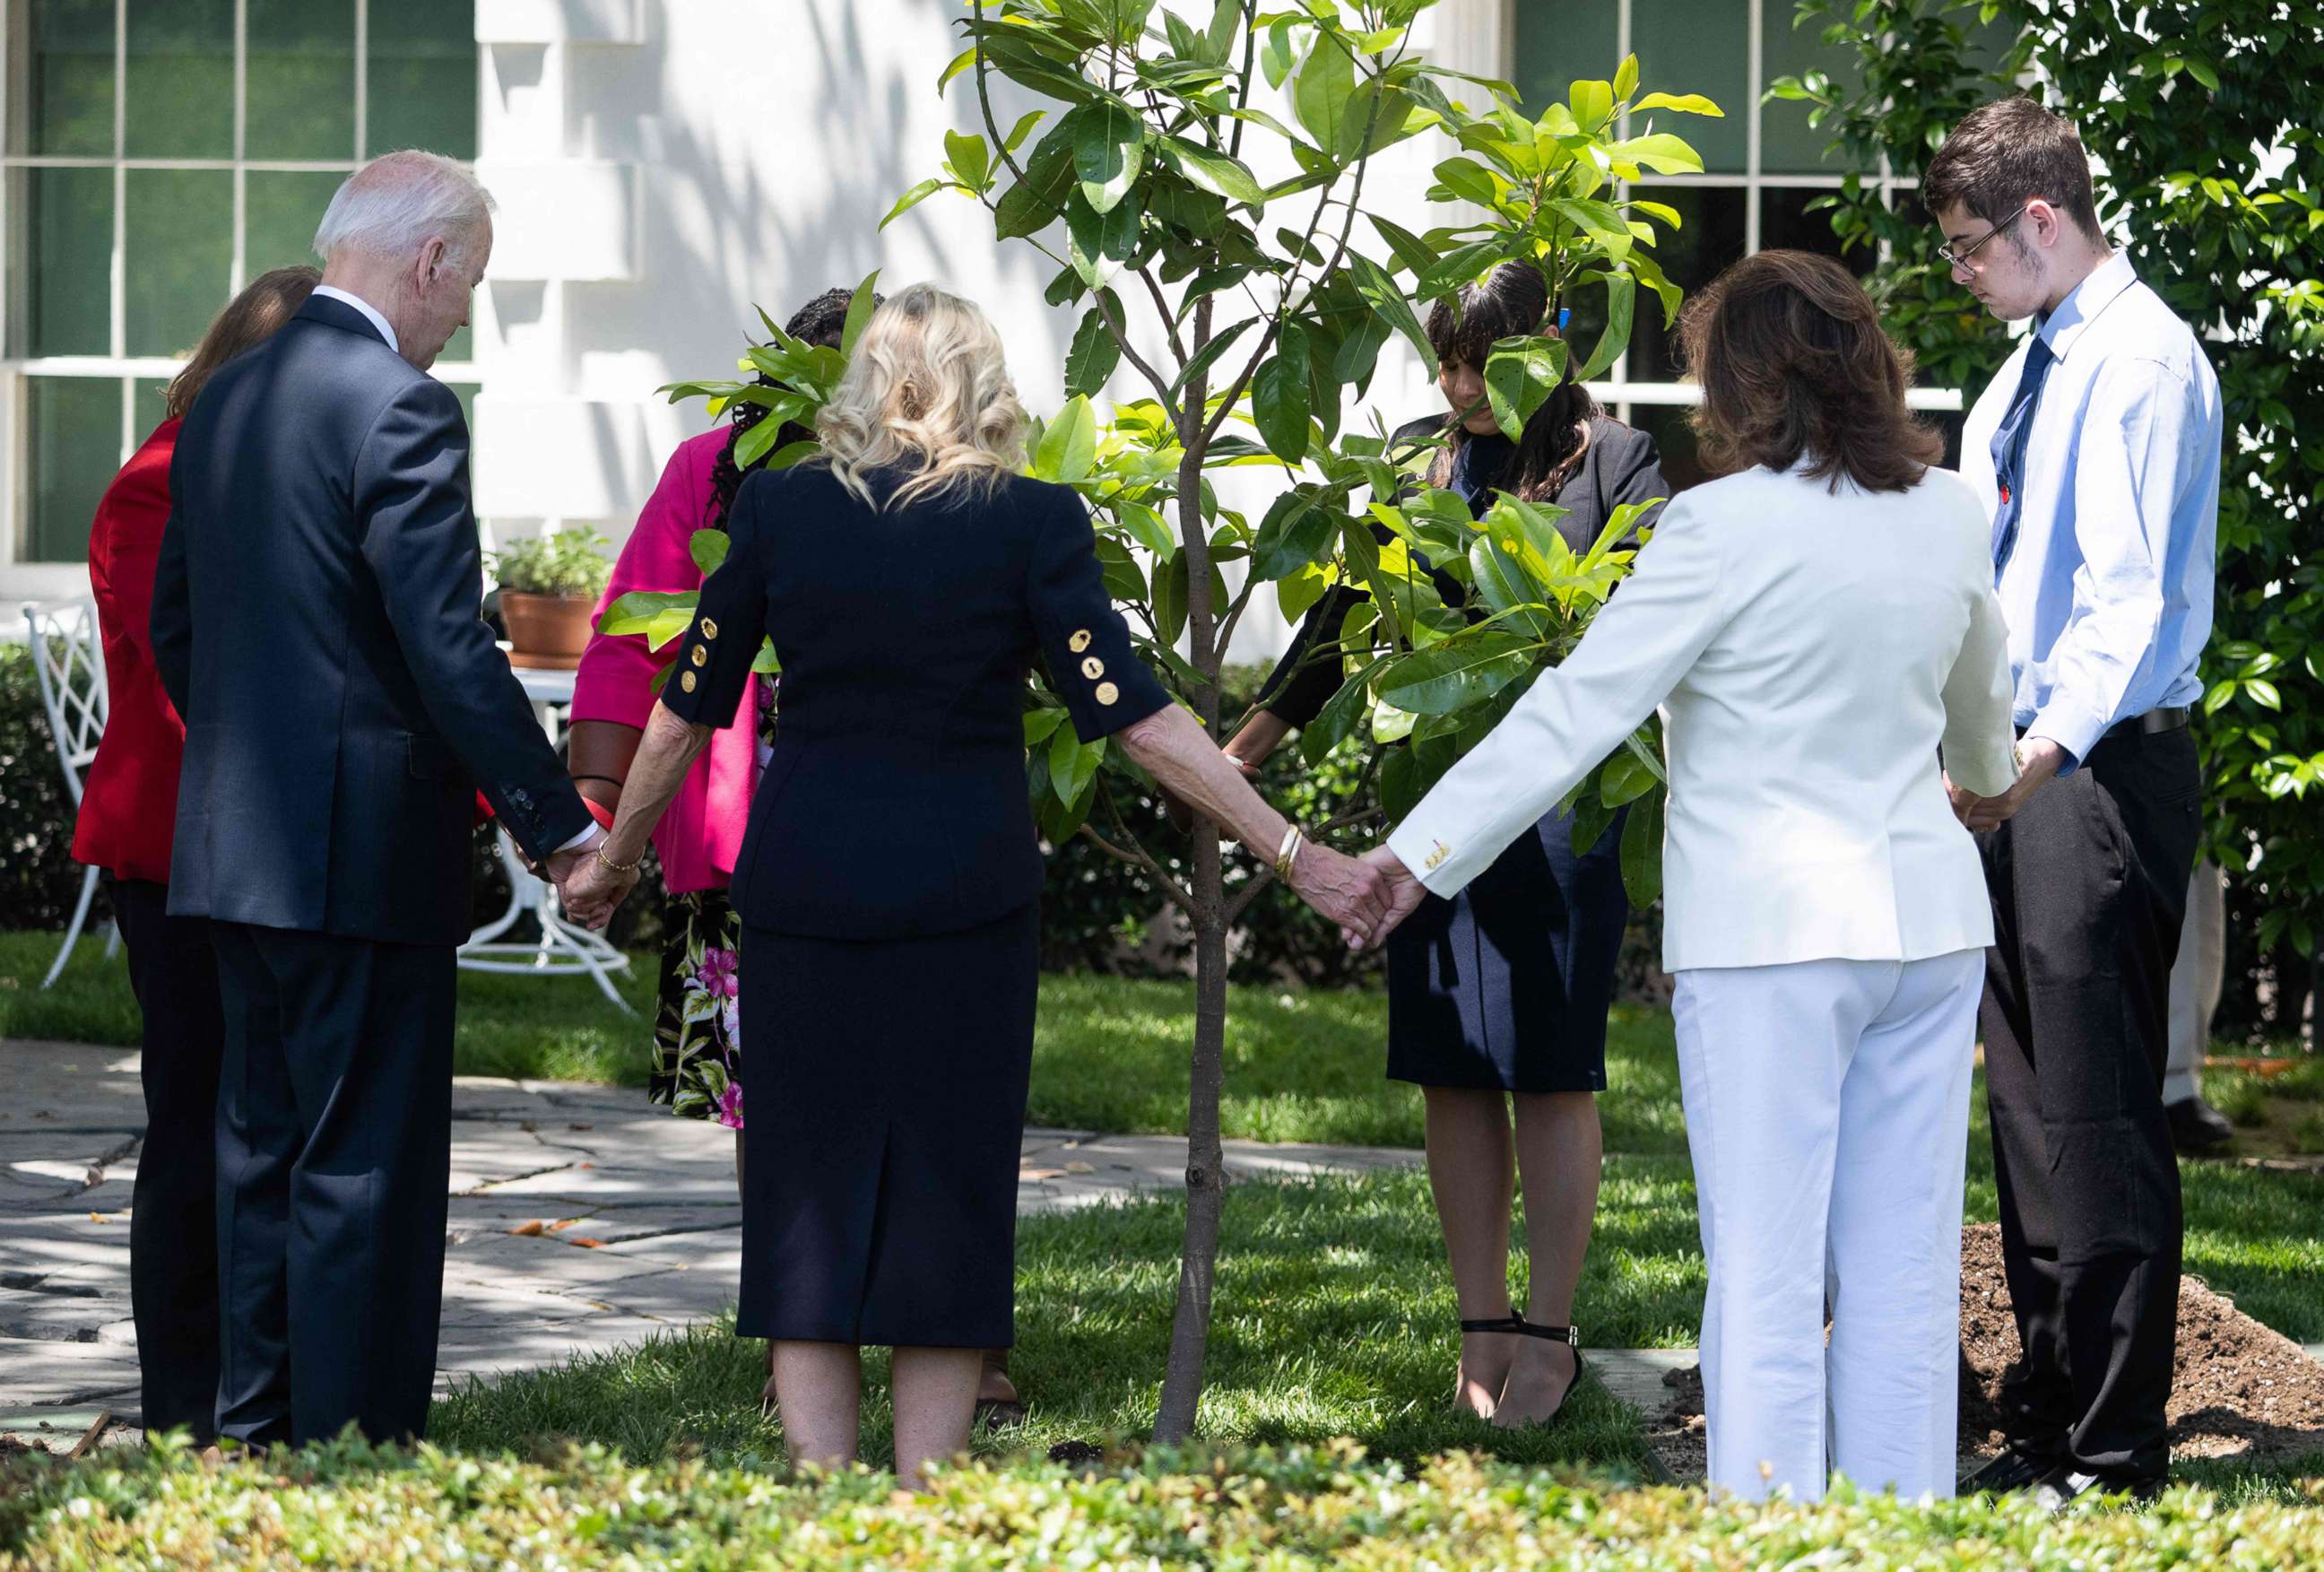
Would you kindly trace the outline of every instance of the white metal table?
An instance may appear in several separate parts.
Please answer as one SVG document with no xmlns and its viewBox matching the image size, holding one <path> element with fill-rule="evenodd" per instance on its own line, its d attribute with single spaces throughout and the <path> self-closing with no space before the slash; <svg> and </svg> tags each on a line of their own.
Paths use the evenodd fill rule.
<svg viewBox="0 0 2324 1572">
<path fill-rule="evenodd" d="M 628 970 L 631 959 L 600 934 L 563 920 L 555 886 L 530 874 L 504 829 L 497 835 L 496 848 L 510 882 L 511 903 L 501 915 L 476 929 L 458 949 L 456 965 L 468 970 L 543 976 L 587 975 L 622 1012 L 635 1013 L 613 984 L 611 974 Z M 554 742 L 558 731 L 558 705 L 570 703 L 575 689 L 575 671 L 514 668 L 514 674 L 532 702 L 542 726 Z M 502 938 L 529 914 L 536 918 L 540 934 L 537 939 L 509 940 Z"/>
</svg>

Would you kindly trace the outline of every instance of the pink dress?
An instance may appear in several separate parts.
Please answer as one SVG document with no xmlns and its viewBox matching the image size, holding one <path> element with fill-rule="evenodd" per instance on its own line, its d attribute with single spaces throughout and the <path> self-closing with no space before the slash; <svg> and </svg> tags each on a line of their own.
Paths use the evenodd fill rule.
<svg viewBox="0 0 2324 1572">
<path fill-rule="evenodd" d="M 744 835 L 758 765 L 758 723 L 767 685 L 753 677 L 733 722 L 715 732 L 652 836 L 669 893 L 662 914 L 665 939 L 654 1030 L 649 1096 L 683 1116 L 709 1119 L 739 1130 L 742 1124 L 739 1021 L 739 927 L 724 896 Z M 691 537 L 711 521 L 714 468 L 730 430 L 723 427 L 686 440 L 674 453 L 621 553 L 599 611 L 631 591 L 678 592 L 699 588 L 703 577 L 691 554 Z M 656 700 L 651 680 L 678 647 L 650 651 L 643 635 L 597 635 L 591 637 L 577 673 L 570 718 L 643 727 Z"/>
<path fill-rule="evenodd" d="M 762 698 L 760 679 L 752 678 L 735 722 L 719 730 L 691 770 L 652 837 L 668 890 L 674 895 L 726 886 L 746 828 L 757 763 L 756 719 Z M 698 589 L 704 578 L 690 554 L 691 536 L 711 521 L 714 467 L 729 432 L 724 426 L 685 440 L 673 454 L 620 555 L 598 612 L 631 591 L 678 592 Z M 576 674 L 571 721 L 605 721 L 643 728 L 656 698 L 650 681 L 678 647 L 650 651 L 643 634 L 613 636 L 593 634 Z"/>
</svg>

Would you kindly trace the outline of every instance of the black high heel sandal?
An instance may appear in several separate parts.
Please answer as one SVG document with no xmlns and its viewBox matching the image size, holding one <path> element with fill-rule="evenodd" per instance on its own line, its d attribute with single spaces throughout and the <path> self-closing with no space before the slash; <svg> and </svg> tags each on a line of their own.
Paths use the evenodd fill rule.
<svg viewBox="0 0 2324 1572">
<path fill-rule="evenodd" d="M 1563 1344 L 1572 1350 L 1574 1361 L 1573 1373 L 1559 1396 L 1556 1409 L 1547 1420 L 1526 1421 L 1530 1424 L 1552 1424 L 1561 1416 L 1588 1369 L 1579 1341 L 1578 1330 L 1571 1326 L 1553 1326 L 1530 1322 L 1520 1315 L 1513 1314 L 1499 1321 L 1462 1322 L 1463 1330 L 1497 1331 L 1514 1333 Z"/>
</svg>

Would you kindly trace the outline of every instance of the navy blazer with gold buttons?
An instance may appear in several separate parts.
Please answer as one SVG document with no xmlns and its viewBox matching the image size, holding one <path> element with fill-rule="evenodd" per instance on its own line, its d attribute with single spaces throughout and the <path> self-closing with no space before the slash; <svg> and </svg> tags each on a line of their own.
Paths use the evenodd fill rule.
<svg viewBox="0 0 2324 1572">
<path fill-rule="evenodd" d="M 732 881 L 731 900 L 746 927 L 810 937 L 877 939 L 939 934 L 982 924 L 1038 899 L 1043 875 L 1026 781 L 1023 724 L 1028 669 L 1041 656 L 1080 737 L 1091 742 L 1160 710 L 1170 699 L 1138 655 L 1104 587 L 1087 513 L 1071 488 L 1010 476 L 997 487 L 875 507 L 849 493 L 822 463 L 748 476 L 727 516 L 728 557 L 708 578 L 660 701 L 682 720 L 716 727 L 733 720 L 764 633 L 781 660 L 779 722 Z M 898 476 L 874 476 L 873 493 L 887 504 Z"/>
</svg>

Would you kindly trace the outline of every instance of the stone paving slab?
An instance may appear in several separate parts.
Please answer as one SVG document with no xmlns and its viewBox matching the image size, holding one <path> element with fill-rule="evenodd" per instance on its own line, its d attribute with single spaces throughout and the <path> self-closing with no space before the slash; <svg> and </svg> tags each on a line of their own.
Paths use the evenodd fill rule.
<svg viewBox="0 0 2324 1572">
<path fill-rule="evenodd" d="M 619 1348 L 718 1315 L 734 1301 L 742 1256 L 732 1133 L 649 1106 L 635 1089 L 466 1076 L 455 1079 L 452 1161 L 438 1387 Z M 117 1419 L 136 1424 L 138 1375 L 128 1299 L 129 1207 L 144 1116 L 135 1051 L 0 1040 L 0 1432 L 31 1434 L 22 1418 L 112 1408 Z M 1037 1129 L 1025 1133 L 1019 1193 L 1019 1214 L 1067 1211 L 1184 1184 L 1184 1139 Z M 1229 1175 L 1249 1179 L 1416 1165 L 1416 1151 L 1229 1142 Z"/>
</svg>

